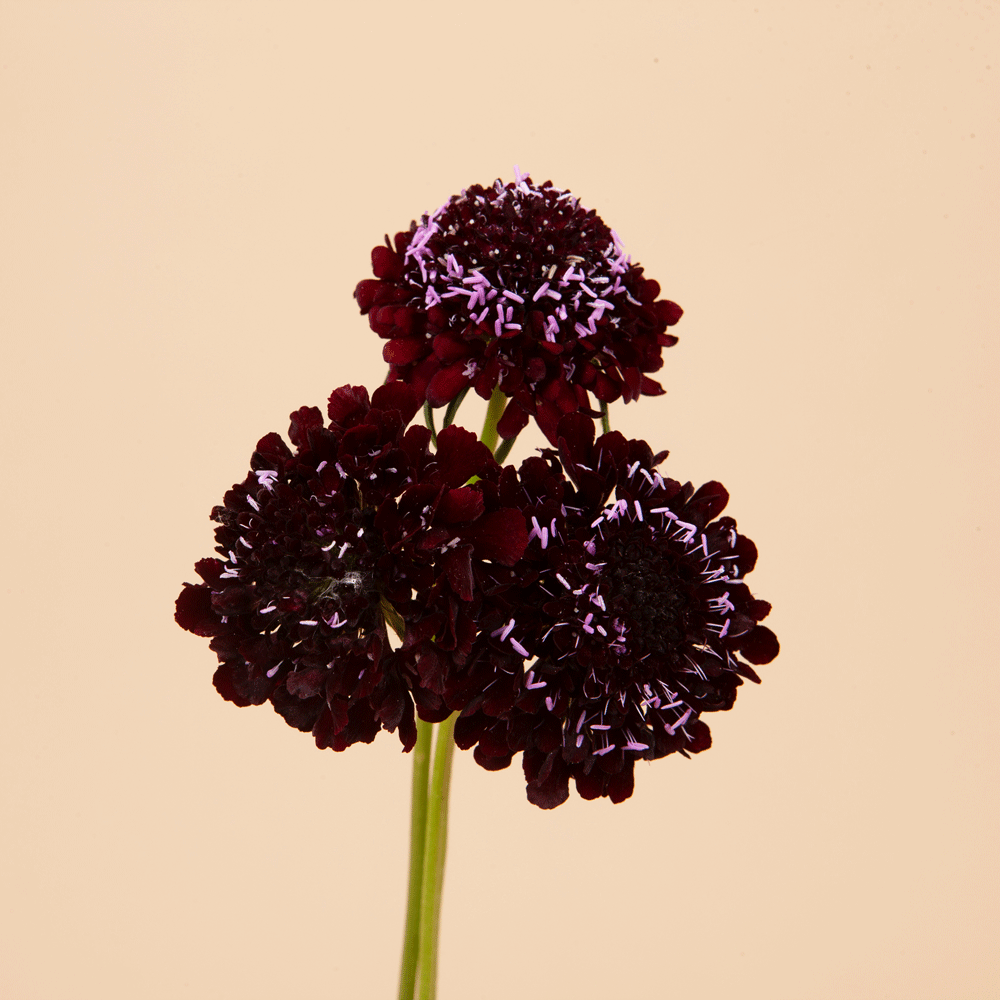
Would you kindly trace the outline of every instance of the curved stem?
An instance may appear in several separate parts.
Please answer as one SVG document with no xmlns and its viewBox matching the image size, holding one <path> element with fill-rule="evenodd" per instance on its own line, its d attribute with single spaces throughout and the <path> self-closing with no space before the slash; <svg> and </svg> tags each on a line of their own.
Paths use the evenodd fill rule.
<svg viewBox="0 0 1000 1000">
<path fill-rule="evenodd" d="M 439 724 L 435 747 L 432 777 L 429 788 L 420 909 L 419 944 L 419 1000 L 435 1000 L 436 990 L 438 938 L 444 873 L 447 833 L 448 803 L 454 746 L 453 733 L 457 715 L 453 715 Z"/>
<path fill-rule="evenodd" d="M 424 415 L 426 426 L 430 429 L 432 437 L 432 442 L 435 448 L 437 447 L 437 435 L 434 422 L 433 410 L 429 401 L 424 403 Z"/>
<path fill-rule="evenodd" d="M 496 451 L 498 439 L 497 425 L 504 411 L 507 401 L 507 396 L 498 388 L 494 388 L 489 403 L 482 433 L 479 438 L 492 452 Z"/>
<path fill-rule="evenodd" d="M 442 426 L 444 428 L 450 426 L 454 420 L 458 410 L 469 391 L 469 386 L 460 391 L 456 397 L 450 402 L 446 410 Z"/>
<path fill-rule="evenodd" d="M 399 987 L 399 1000 L 414 1000 L 419 948 L 419 928 L 423 879 L 425 837 L 428 801 L 428 783 L 433 725 L 417 717 L 417 738 L 414 750 L 411 808 L 409 870 L 407 909 Z"/>
<path fill-rule="evenodd" d="M 503 439 L 495 451 L 495 459 L 498 464 L 502 464 L 506 459 L 513 446 L 517 439 L 516 437 Z"/>
</svg>

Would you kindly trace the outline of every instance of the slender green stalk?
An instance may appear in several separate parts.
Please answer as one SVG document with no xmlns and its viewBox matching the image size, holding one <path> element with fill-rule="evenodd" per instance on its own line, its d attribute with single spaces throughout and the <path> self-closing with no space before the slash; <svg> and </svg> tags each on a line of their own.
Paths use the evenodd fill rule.
<svg viewBox="0 0 1000 1000">
<path fill-rule="evenodd" d="M 494 388 L 489 402 L 483 429 L 479 439 L 489 448 L 491 452 L 495 452 L 498 440 L 497 425 L 505 409 L 507 398 L 499 388 Z"/>
<path fill-rule="evenodd" d="M 426 426 L 430 429 L 432 437 L 432 442 L 435 448 L 437 447 L 437 435 L 434 422 L 433 410 L 429 401 L 424 403 L 424 414 Z"/>
<path fill-rule="evenodd" d="M 424 847 L 423 881 L 420 906 L 419 949 L 419 1000 L 435 1000 L 436 992 L 438 940 L 447 837 L 448 801 L 454 748 L 453 733 L 457 715 L 453 715 L 439 724 L 435 746 L 433 768 L 427 806 L 426 839 Z"/>
<path fill-rule="evenodd" d="M 602 426 L 603 433 L 609 433 L 611 429 L 608 407 L 607 403 L 602 401 L 600 405 Z"/>
<path fill-rule="evenodd" d="M 458 410 L 468 393 L 469 388 L 467 387 L 460 391 L 456 397 L 450 402 L 446 410 L 442 427 L 445 428 L 451 425 L 454 420 Z"/>
<path fill-rule="evenodd" d="M 411 809 L 409 872 L 407 910 L 399 988 L 399 1000 L 414 1000 L 419 949 L 419 932 L 428 800 L 428 782 L 430 767 L 433 724 L 425 722 L 417 717 L 417 739 L 414 749 Z"/>
<path fill-rule="evenodd" d="M 517 439 L 516 437 L 503 439 L 497 448 L 494 456 L 498 464 L 502 464 L 507 457 Z"/>
</svg>

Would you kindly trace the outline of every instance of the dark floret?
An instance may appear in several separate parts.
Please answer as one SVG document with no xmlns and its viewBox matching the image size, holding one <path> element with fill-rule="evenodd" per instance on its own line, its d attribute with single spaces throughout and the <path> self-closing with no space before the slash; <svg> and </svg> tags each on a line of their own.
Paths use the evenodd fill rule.
<svg viewBox="0 0 1000 1000">
<path fill-rule="evenodd" d="M 505 591 L 485 618 L 469 662 L 508 693 L 503 703 L 485 693 L 468 702 L 456 726 L 456 741 L 489 770 L 507 766 L 515 753 L 522 752 L 529 800 L 546 809 L 566 800 L 571 777 L 583 798 L 606 796 L 617 803 L 631 795 L 635 760 L 701 752 L 712 744 L 703 713 L 731 709 L 744 678 L 759 681 L 752 665 L 766 664 L 779 653 L 775 635 L 760 623 L 771 606 L 753 597 L 744 580 L 756 563 L 757 549 L 722 512 L 729 498 L 721 483 L 708 483 L 698 489 L 663 477 L 656 469 L 666 454 L 654 455 L 648 445 L 613 432 L 594 441 L 593 421 L 576 413 L 559 424 L 559 451 L 528 459 L 520 468 L 521 505 L 530 528 L 530 541 L 519 568 L 524 586 Z"/>
<path fill-rule="evenodd" d="M 661 287 L 626 255 L 616 233 L 568 192 L 554 188 L 550 181 L 536 187 L 528 176 L 518 175 L 513 183 L 470 187 L 390 241 L 372 251 L 374 278 L 360 282 L 354 295 L 374 331 L 387 341 L 383 354 L 390 367 L 390 379 L 406 382 L 434 407 L 445 405 L 470 386 L 487 399 L 496 387 L 512 399 L 499 426 L 500 437 L 513 438 L 532 416 L 553 444 L 560 416 L 580 410 L 593 413 L 594 401 L 632 400 L 664 391 L 648 374 L 662 367 L 662 350 L 678 340 L 668 330 L 683 314 L 677 303 L 658 298 Z"/>
<path fill-rule="evenodd" d="M 187 630 L 209 638 L 219 661 L 214 684 L 222 696 L 240 706 L 269 702 L 290 725 L 313 734 L 318 746 L 341 750 L 356 742 L 371 742 L 380 729 L 397 730 L 407 751 L 415 741 L 414 703 L 422 718 L 437 722 L 449 714 L 440 694 L 421 675 L 451 670 L 469 655 L 482 603 L 480 579 L 499 592 L 513 581 L 511 569 L 524 550 L 528 536 L 521 511 L 501 506 L 495 484 L 500 471 L 488 449 L 469 432 L 453 425 L 438 435 L 436 453 L 430 450 L 430 432 L 422 426 L 406 427 L 420 404 L 408 386 L 394 383 L 377 389 L 370 400 L 366 389 L 346 386 L 330 395 L 327 424 L 316 407 L 304 407 L 291 415 L 290 437 L 294 451 L 274 432 L 262 438 L 252 456 L 250 473 L 212 512 L 219 558 L 202 559 L 195 567 L 203 582 L 185 586 L 176 603 L 176 621 Z M 406 635 L 404 643 L 390 641 L 390 629 Z"/>
</svg>

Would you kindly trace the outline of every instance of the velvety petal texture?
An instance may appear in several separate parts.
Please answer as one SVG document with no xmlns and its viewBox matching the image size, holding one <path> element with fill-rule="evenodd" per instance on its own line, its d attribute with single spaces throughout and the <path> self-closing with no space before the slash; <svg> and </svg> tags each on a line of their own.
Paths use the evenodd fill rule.
<svg viewBox="0 0 1000 1000">
<path fill-rule="evenodd" d="M 390 380 L 404 381 L 433 406 L 444 406 L 469 386 L 487 399 L 496 387 L 512 399 L 499 428 L 501 437 L 514 437 L 531 415 L 554 445 L 560 417 L 579 410 L 594 413 L 592 395 L 601 403 L 663 393 L 660 384 L 646 376 L 662 367 L 662 350 L 678 340 L 668 331 L 683 315 L 678 304 L 659 297 L 660 289 L 625 252 L 616 233 L 568 192 L 519 174 L 512 183 L 470 187 L 371 253 L 374 278 L 359 282 L 354 296 L 374 331 L 385 340 L 384 358 L 390 366 Z"/>
<path fill-rule="evenodd" d="M 242 707 L 269 702 L 291 726 L 312 733 L 318 746 L 341 750 L 357 742 L 370 742 L 381 728 L 398 732 L 405 750 L 413 746 L 416 735 L 414 708 L 429 721 L 441 721 L 450 712 L 442 697 L 444 679 L 462 665 L 471 649 L 485 593 L 499 594 L 515 580 L 512 570 L 527 545 L 528 531 L 520 509 L 502 505 L 498 488 L 500 470 L 487 448 L 461 427 L 442 430 L 436 454 L 430 447 L 430 432 L 419 426 L 406 429 L 420 404 L 411 388 L 396 382 L 369 393 L 362 387 L 343 386 L 330 396 L 327 422 L 318 408 L 306 406 L 292 413 L 289 434 L 294 450 L 274 432 L 260 439 L 250 461 L 251 471 L 212 512 L 218 557 L 200 560 L 195 567 L 201 582 L 185 585 L 176 603 L 176 620 L 184 629 L 208 638 L 219 660 L 214 683 L 222 697 Z M 406 633 L 405 643 L 389 642 L 389 627 Z"/>
<path fill-rule="evenodd" d="M 593 420 L 580 413 L 563 417 L 558 426 L 558 450 L 525 460 L 517 474 L 505 469 L 499 481 L 502 503 L 522 508 L 531 533 L 528 547 L 517 568 L 521 586 L 498 591 L 480 621 L 480 633 L 445 699 L 454 708 L 466 702 L 454 734 L 459 747 L 475 747 L 475 759 L 486 769 L 503 768 L 521 751 L 529 801 L 548 809 L 566 800 L 571 777 L 583 798 L 607 797 L 617 803 L 632 795 L 635 760 L 698 753 L 712 744 L 703 713 L 731 709 L 743 679 L 759 680 L 752 666 L 769 662 L 779 653 L 776 636 L 759 622 L 770 612 L 770 604 L 753 598 L 744 579 L 756 562 L 756 548 L 723 513 L 729 495 L 719 482 L 695 488 L 662 476 L 656 467 L 667 455 L 613 431 L 595 440 Z"/>
</svg>

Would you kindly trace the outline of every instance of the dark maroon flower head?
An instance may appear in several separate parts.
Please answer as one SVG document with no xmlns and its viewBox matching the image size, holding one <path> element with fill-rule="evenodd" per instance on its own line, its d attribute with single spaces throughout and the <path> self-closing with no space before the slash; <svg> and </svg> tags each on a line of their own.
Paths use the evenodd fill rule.
<svg viewBox="0 0 1000 1000">
<path fill-rule="evenodd" d="M 661 351 L 678 340 L 666 330 L 680 319 L 682 308 L 658 297 L 661 288 L 627 257 L 615 232 L 569 193 L 519 174 L 513 183 L 470 187 L 402 233 L 371 252 L 375 280 L 360 281 L 354 295 L 376 334 L 387 340 L 383 354 L 390 367 L 390 379 L 407 382 L 434 407 L 447 404 L 468 386 L 487 399 L 496 387 L 513 399 L 499 425 L 500 437 L 512 438 L 533 416 L 552 443 L 562 414 L 591 409 L 590 393 L 603 402 L 663 393 L 660 384 L 646 376 L 662 367 Z"/>
<path fill-rule="evenodd" d="M 546 809 L 566 800 L 571 776 L 584 799 L 607 796 L 617 803 L 632 795 L 635 760 L 701 752 L 712 741 L 702 713 L 731 709 L 743 679 L 760 680 L 750 664 L 769 663 L 778 653 L 777 637 L 758 622 L 768 614 L 771 605 L 753 598 L 744 580 L 758 558 L 754 543 L 738 533 L 732 517 L 719 517 L 729 496 L 715 481 L 697 489 L 662 477 L 656 468 L 667 453 L 654 455 L 648 445 L 613 432 L 594 441 L 594 422 L 580 413 L 563 418 L 559 425 L 559 451 L 528 459 L 520 468 L 521 503 L 531 528 L 530 541 L 521 563 L 523 587 L 506 591 L 484 619 L 469 663 L 472 670 L 490 673 L 508 696 L 503 704 L 486 692 L 470 700 L 456 727 L 456 742 L 464 749 L 476 744 L 475 759 L 488 770 L 508 766 L 515 752 L 522 751 L 529 800 Z"/>
<path fill-rule="evenodd" d="M 290 436 L 295 452 L 275 432 L 262 438 L 252 456 L 250 473 L 212 512 L 219 558 L 202 559 L 195 567 L 203 583 L 185 586 L 176 603 L 176 620 L 184 629 L 210 638 L 220 663 L 213 682 L 222 696 L 240 706 L 270 702 L 291 726 L 313 733 L 318 746 L 342 750 L 356 742 L 371 742 L 380 728 L 398 731 L 405 750 L 415 742 L 414 704 L 427 721 L 441 721 L 450 711 L 420 673 L 464 662 L 470 650 L 481 605 L 476 592 L 481 580 L 497 593 L 510 584 L 511 570 L 528 542 L 522 512 L 501 506 L 495 484 L 500 471 L 488 449 L 466 430 L 452 425 L 438 436 L 436 453 L 429 450 L 430 432 L 420 425 L 406 429 L 420 403 L 405 384 L 377 388 L 370 401 L 366 389 L 345 386 L 330 395 L 327 426 L 317 408 L 305 406 L 291 415 Z M 386 624 L 407 632 L 405 645 L 394 650 L 390 645 Z"/>
</svg>

